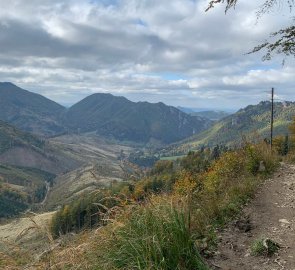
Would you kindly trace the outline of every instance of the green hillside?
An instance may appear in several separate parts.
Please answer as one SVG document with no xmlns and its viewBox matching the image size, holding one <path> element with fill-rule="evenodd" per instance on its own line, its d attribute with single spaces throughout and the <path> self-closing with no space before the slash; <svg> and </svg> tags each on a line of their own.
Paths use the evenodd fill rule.
<svg viewBox="0 0 295 270">
<path fill-rule="evenodd" d="M 26 90 L 22 89 L 11 83 L 4 82 L 0 84 L 0 119 L 13 125 L 23 130 L 42 135 L 52 135 L 63 132 L 63 129 L 59 122 L 60 116 L 66 108 L 38 94 L 33 93 Z"/>
<path fill-rule="evenodd" d="M 234 114 L 227 117 L 218 122 L 209 129 L 186 140 L 177 146 L 178 148 L 186 149 L 197 148 L 203 145 L 213 146 L 217 144 L 231 145 L 241 143 L 243 136 L 255 136 L 259 135 L 263 138 L 270 138 L 270 114 L 271 106 L 270 102 L 265 101 L 260 103 L 257 105 L 250 105 Z M 295 102 L 276 102 L 274 108 L 274 135 L 284 135 L 288 133 L 288 126 L 295 115 Z"/>
<path fill-rule="evenodd" d="M 186 138 L 205 129 L 210 125 L 211 121 L 199 117 L 195 117 L 188 115 L 173 107 L 160 103 L 153 104 L 146 102 L 132 102 L 123 97 L 116 97 L 109 94 L 93 94 L 74 105 L 68 111 L 64 122 L 72 131 L 89 132 L 95 132 L 100 135 L 115 139 L 147 143 L 153 141 L 164 143 L 169 143 Z"/>
</svg>

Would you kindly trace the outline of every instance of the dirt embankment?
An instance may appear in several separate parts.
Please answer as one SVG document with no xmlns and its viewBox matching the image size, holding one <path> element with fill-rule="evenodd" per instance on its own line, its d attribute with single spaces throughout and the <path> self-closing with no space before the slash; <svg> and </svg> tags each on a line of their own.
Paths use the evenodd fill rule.
<svg viewBox="0 0 295 270">
<path fill-rule="evenodd" d="M 271 179 L 267 180 L 257 193 L 254 199 L 244 209 L 240 220 L 234 222 L 227 227 L 219 236 L 220 241 L 217 254 L 209 261 L 213 269 L 236 270 L 277 270 L 281 269 L 288 270 L 295 270 L 295 165 L 282 164 L 281 168 Z M 251 252 L 250 247 L 252 242 L 263 237 L 271 239 L 278 243 L 281 247 L 278 253 L 271 257 L 257 257 L 250 255 Z M 244 223 L 249 225 L 245 226 L 239 226 Z"/>
</svg>

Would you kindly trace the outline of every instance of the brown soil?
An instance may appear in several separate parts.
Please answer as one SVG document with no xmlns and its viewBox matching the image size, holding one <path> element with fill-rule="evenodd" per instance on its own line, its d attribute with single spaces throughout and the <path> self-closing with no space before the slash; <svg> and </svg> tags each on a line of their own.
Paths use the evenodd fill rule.
<svg viewBox="0 0 295 270">
<path fill-rule="evenodd" d="M 256 269 L 263 270 L 275 270 L 279 269 L 290 270 L 295 270 L 295 165 L 282 164 L 280 170 L 270 179 L 265 182 L 257 193 L 255 197 L 244 209 L 241 218 L 228 226 L 219 236 L 220 242 L 216 254 L 209 262 L 212 269 L 237 270 L 252 270 Z M 271 257 L 263 256 L 257 257 L 250 255 L 250 247 L 253 241 L 263 237 L 271 239 L 280 244 L 280 251 Z"/>
</svg>

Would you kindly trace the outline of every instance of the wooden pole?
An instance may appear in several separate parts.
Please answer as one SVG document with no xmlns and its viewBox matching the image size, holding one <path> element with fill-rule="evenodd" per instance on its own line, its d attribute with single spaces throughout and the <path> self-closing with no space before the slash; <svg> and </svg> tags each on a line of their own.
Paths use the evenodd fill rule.
<svg viewBox="0 0 295 270">
<path fill-rule="evenodd" d="M 272 88 L 271 93 L 271 135 L 270 140 L 271 148 L 272 150 L 273 142 L 273 130 L 274 114 L 274 88 Z"/>
</svg>

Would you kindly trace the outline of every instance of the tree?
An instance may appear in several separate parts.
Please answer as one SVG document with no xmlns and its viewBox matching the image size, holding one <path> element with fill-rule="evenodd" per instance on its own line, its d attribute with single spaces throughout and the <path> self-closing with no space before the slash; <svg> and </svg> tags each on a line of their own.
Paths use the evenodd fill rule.
<svg viewBox="0 0 295 270">
<path fill-rule="evenodd" d="M 287 155 L 289 151 L 289 136 L 287 135 L 283 136 L 278 136 L 274 138 L 274 142 L 273 143 L 274 147 L 278 153 L 279 154 L 283 156 Z"/>
<path fill-rule="evenodd" d="M 213 149 L 211 154 L 211 158 L 214 160 L 218 159 L 219 158 L 221 153 L 220 154 L 220 149 L 219 145 L 216 145 Z"/>
<path fill-rule="evenodd" d="M 266 51 L 262 59 L 265 60 L 270 60 L 274 54 L 281 54 L 287 56 L 295 56 L 295 24 L 294 26 L 295 19 L 290 16 L 290 18 L 292 21 L 291 25 L 287 26 L 286 28 L 277 30 L 270 34 L 268 40 L 261 44 L 253 48 L 249 53 L 254 53 L 262 50 Z M 295 5 L 295 0 L 266 0 L 263 4 L 259 9 L 257 13 L 257 18 L 259 18 L 263 15 L 269 12 L 269 11 L 277 6 L 277 8 L 281 8 L 281 4 L 288 6 L 291 15 L 294 9 Z M 230 8 L 234 8 L 239 0 L 210 0 L 208 7 L 206 11 L 210 10 L 212 8 L 217 4 L 224 3 L 226 4 L 225 11 L 226 13 Z"/>
</svg>

